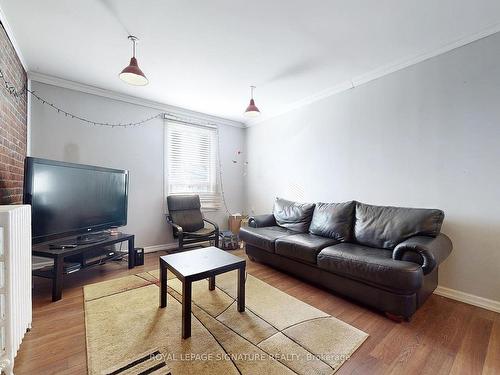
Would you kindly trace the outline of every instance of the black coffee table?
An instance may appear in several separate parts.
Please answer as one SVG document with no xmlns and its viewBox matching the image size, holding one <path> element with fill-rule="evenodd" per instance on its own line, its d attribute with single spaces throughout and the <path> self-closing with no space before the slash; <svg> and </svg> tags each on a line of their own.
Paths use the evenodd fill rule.
<svg viewBox="0 0 500 375">
<path fill-rule="evenodd" d="M 209 290 L 215 290 L 215 276 L 238 268 L 237 307 L 239 312 L 245 311 L 245 274 L 246 260 L 228 253 L 215 247 L 208 247 L 160 257 L 160 308 L 167 307 L 167 269 L 174 273 L 182 283 L 182 338 L 185 339 L 191 336 L 191 310 L 192 282 L 207 278 L 209 279 Z"/>
</svg>

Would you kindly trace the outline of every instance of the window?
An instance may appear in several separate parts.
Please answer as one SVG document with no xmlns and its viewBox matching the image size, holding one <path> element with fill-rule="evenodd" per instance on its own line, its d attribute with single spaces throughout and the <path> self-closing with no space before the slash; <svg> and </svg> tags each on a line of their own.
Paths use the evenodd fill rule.
<svg viewBox="0 0 500 375">
<path fill-rule="evenodd" d="M 220 206 L 220 196 L 217 181 L 218 142 L 216 128 L 172 122 L 168 121 L 166 129 L 165 153 L 166 157 L 166 191 L 168 195 L 177 194 L 199 194 L 203 210 L 217 210 Z"/>
</svg>

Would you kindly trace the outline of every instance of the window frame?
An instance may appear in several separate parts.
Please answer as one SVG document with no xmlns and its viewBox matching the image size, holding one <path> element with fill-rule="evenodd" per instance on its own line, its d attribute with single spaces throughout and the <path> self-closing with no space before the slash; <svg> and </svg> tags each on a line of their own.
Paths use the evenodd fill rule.
<svg viewBox="0 0 500 375">
<path fill-rule="evenodd" d="M 219 211 L 222 205 L 222 201 L 220 183 L 219 138 L 218 127 L 216 126 L 194 124 L 182 121 L 178 121 L 169 119 L 164 119 L 164 135 L 163 140 L 164 146 L 163 155 L 164 153 L 163 163 L 164 181 L 163 185 L 164 205 L 164 210 L 166 214 L 168 210 L 166 199 L 168 195 L 196 194 L 200 195 L 201 206 L 201 210 L 207 212 Z M 215 148 L 215 153 L 213 162 L 215 183 L 215 192 L 170 192 L 169 175 L 170 131 L 169 127 L 172 123 L 176 126 L 184 126 L 194 128 L 206 129 L 214 132 L 214 140 L 213 145 Z"/>
</svg>

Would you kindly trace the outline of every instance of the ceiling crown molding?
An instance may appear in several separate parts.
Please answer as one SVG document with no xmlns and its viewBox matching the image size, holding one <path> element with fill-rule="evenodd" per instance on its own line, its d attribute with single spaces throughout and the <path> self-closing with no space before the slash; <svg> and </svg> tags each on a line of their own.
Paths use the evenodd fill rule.
<svg viewBox="0 0 500 375">
<path fill-rule="evenodd" d="M 28 76 L 29 80 L 86 93 L 103 97 L 124 102 L 158 110 L 168 112 L 173 114 L 203 121 L 212 122 L 219 125 L 224 125 L 242 128 L 246 127 L 243 123 L 228 119 L 170 105 L 121 93 L 114 91 L 100 88 L 69 80 L 36 72 L 29 71 Z"/>
<path fill-rule="evenodd" d="M 495 24 L 475 34 L 469 35 L 438 47 L 398 61 L 390 63 L 364 74 L 352 78 L 352 79 L 330 87 L 287 105 L 279 111 L 266 115 L 264 114 L 256 119 L 249 120 L 245 122 L 246 128 L 280 116 L 299 108 L 303 107 L 336 94 L 340 93 L 364 84 L 390 74 L 451 51 L 453 50 L 500 32 L 500 24 Z"/>
</svg>

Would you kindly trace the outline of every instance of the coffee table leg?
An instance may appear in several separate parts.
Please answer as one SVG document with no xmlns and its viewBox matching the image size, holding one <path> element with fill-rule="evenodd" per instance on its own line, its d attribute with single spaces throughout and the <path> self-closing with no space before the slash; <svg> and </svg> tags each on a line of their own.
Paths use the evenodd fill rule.
<svg viewBox="0 0 500 375">
<path fill-rule="evenodd" d="M 163 261 L 160 257 L 160 308 L 163 308 L 167 306 L 167 269 L 165 261 Z"/>
<path fill-rule="evenodd" d="M 209 278 L 209 290 L 215 290 L 215 275 L 210 277 Z"/>
<path fill-rule="evenodd" d="M 239 268 L 238 271 L 238 288 L 237 297 L 238 311 L 240 312 L 244 312 L 245 310 L 245 264 L 244 266 Z"/>
<path fill-rule="evenodd" d="M 182 338 L 185 339 L 191 337 L 191 296 L 192 286 L 190 281 L 184 280 L 182 286 Z"/>
</svg>

